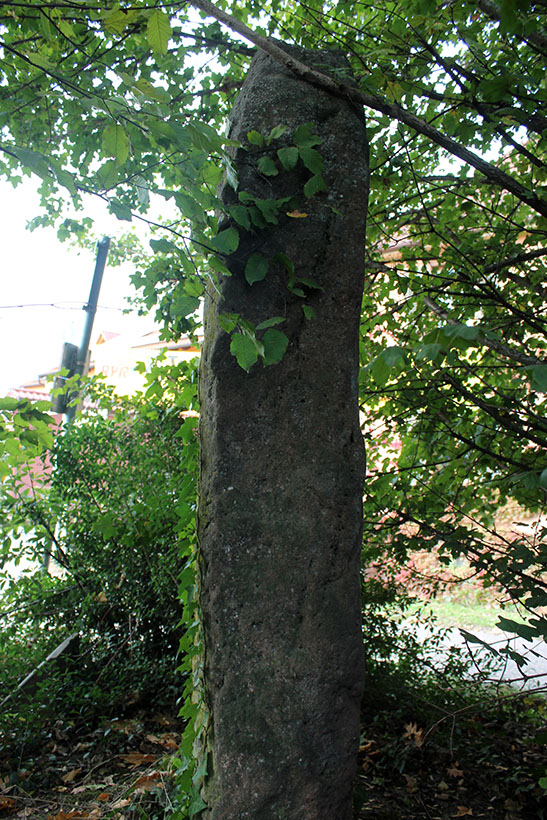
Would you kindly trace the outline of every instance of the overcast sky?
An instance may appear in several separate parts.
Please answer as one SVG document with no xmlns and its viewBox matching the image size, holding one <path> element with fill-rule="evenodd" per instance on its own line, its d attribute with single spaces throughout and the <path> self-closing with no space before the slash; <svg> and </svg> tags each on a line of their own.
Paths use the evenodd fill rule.
<svg viewBox="0 0 547 820">
<path fill-rule="evenodd" d="M 88 299 L 95 262 L 94 254 L 87 251 L 76 251 L 58 240 L 54 229 L 39 228 L 32 232 L 25 229 L 27 221 L 40 213 L 36 190 L 39 180 L 34 176 L 15 189 L 8 183 L 0 182 L 0 198 L 3 207 L 0 231 L 0 397 L 12 387 L 20 385 L 59 364 L 64 341 L 80 344 L 85 316 L 82 308 Z M 153 321 L 122 315 L 122 309 L 127 306 L 123 298 L 132 291 L 129 281 L 130 267 L 109 267 L 107 263 L 102 285 L 92 339 L 102 330 L 125 331 L 131 334 L 149 331 Z M 104 213 L 102 207 L 91 215 L 99 220 L 101 233 L 111 234 L 129 226 Z"/>
</svg>

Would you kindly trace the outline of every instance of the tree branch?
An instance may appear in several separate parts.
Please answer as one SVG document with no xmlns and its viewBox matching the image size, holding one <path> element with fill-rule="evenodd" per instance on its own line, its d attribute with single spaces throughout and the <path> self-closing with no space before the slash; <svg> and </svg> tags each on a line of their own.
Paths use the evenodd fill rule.
<svg viewBox="0 0 547 820">
<path fill-rule="evenodd" d="M 448 136 L 439 131 L 426 121 L 408 111 L 398 104 L 338 81 L 306 65 L 283 49 L 273 41 L 255 32 L 245 24 L 218 8 L 208 0 L 189 0 L 190 4 L 204 12 L 252 42 L 260 49 L 303 79 L 334 94 L 348 98 L 357 103 L 381 112 L 405 124 L 477 170 L 497 185 L 512 193 L 520 200 L 547 218 L 547 201 L 543 201 L 532 191 L 495 166 L 489 163 Z"/>
<path fill-rule="evenodd" d="M 536 357 L 527 355 L 511 348 L 502 342 L 494 339 L 488 338 L 483 332 L 478 333 L 477 340 L 480 344 L 491 349 L 500 355 L 513 360 L 525 366 L 545 365 L 546 361 Z M 447 324 L 454 326 L 462 323 L 450 318 L 448 313 L 441 308 L 441 306 L 428 296 L 424 296 L 424 301 L 428 308 L 447 322 Z"/>
</svg>

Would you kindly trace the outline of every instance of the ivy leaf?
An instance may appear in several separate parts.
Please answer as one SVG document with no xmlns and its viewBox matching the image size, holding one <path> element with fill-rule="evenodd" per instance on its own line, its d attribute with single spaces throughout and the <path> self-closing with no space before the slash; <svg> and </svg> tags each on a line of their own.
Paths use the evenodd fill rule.
<svg viewBox="0 0 547 820">
<path fill-rule="evenodd" d="M 268 260 L 258 252 L 252 254 L 248 260 L 245 269 L 245 277 L 250 286 L 256 282 L 261 281 L 266 277 L 268 270 Z"/>
<path fill-rule="evenodd" d="M 214 238 L 210 240 L 210 244 L 220 253 L 228 255 L 235 251 L 239 244 L 239 235 L 237 229 L 233 227 L 224 230 L 217 234 Z"/>
<path fill-rule="evenodd" d="M 256 328 L 257 331 L 266 329 L 282 323 L 285 321 L 285 317 L 277 316 L 278 317 L 273 317 L 269 319 L 265 320 L 259 324 Z"/>
<path fill-rule="evenodd" d="M 319 173 L 308 180 L 304 187 L 304 193 L 307 198 L 311 198 L 318 193 L 327 191 L 327 187 L 322 176 Z"/>
<path fill-rule="evenodd" d="M 248 208 L 242 205 L 232 205 L 227 208 L 228 212 L 233 219 L 242 227 L 247 230 L 250 230 L 251 226 L 251 220 Z"/>
<path fill-rule="evenodd" d="M 310 320 L 314 318 L 316 314 L 314 309 L 310 306 L 303 303 L 302 308 L 302 309 L 306 318 L 306 319 Z"/>
<path fill-rule="evenodd" d="M 231 353 L 236 359 L 241 368 L 248 372 L 258 359 L 258 351 L 255 342 L 247 335 L 240 333 L 235 333 L 232 337 L 230 348 Z"/>
<path fill-rule="evenodd" d="M 284 169 L 287 171 L 293 170 L 298 161 L 299 153 L 298 149 L 294 146 L 283 147 L 277 150 L 277 155 Z"/>
<path fill-rule="evenodd" d="M 163 55 L 167 53 L 168 43 L 171 36 L 171 28 L 169 16 L 164 12 L 159 9 L 155 9 L 148 18 L 147 27 L 147 39 L 150 46 L 155 53 Z"/>
<path fill-rule="evenodd" d="M 264 350 L 263 361 L 266 366 L 272 365 L 281 361 L 284 355 L 288 345 L 288 338 L 286 334 L 281 331 L 273 328 L 267 330 L 262 339 Z"/>
<path fill-rule="evenodd" d="M 263 156 L 258 159 L 257 166 L 260 172 L 266 175 L 270 176 L 274 176 L 279 173 L 275 163 L 272 158 L 267 156 Z"/>
<path fill-rule="evenodd" d="M 105 152 L 108 156 L 114 157 L 117 165 L 123 165 L 127 159 L 129 154 L 129 138 L 124 128 L 118 124 L 111 123 L 104 129 L 102 137 L 102 145 Z"/>
<path fill-rule="evenodd" d="M 311 121 L 298 127 L 294 135 L 294 144 L 299 148 L 310 148 L 322 142 L 321 138 L 316 135 L 312 134 L 312 131 L 315 126 Z"/>
<path fill-rule="evenodd" d="M 305 166 L 315 175 L 320 175 L 324 169 L 324 162 L 320 153 L 312 148 L 304 146 L 298 149 L 298 152 Z"/>
<path fill-rule="evenodd" d="M 270 145 L 273 140 L 278 139 L 287 131 L 287 125 L 278 124 L 272 128 L 269 135 L 267 139 L 267 144 Z"/>
<path fill-rule="evenodd" d="M 247 139 L 250 144 L 255 145 L 259 147 L 263 146 L 265 141 L 264 136 L 257 131 L 253 130 L 247 133 Z"/>
</svg>

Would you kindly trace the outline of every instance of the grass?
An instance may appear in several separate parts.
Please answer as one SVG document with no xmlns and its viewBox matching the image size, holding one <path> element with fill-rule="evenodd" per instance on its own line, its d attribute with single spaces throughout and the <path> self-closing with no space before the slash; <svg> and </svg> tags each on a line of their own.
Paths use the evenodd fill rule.
<svg viewBox="0 0 547 820">
<path fill-rule="evenodd" d="M 431 613 L 441 626 L 458 626 L 488 629 L 495 629 L 500 614 L 522 623 L 522 619 L 514 606 L 509 606 L 503 609 L 473 600 L 463 603 L 452 601 L 446 598 L 439 598 L 426 602 L 421 602 L 414 605 L 411 610 L 414 614 L 420 608 L 426 613 Z"/>
</svg>

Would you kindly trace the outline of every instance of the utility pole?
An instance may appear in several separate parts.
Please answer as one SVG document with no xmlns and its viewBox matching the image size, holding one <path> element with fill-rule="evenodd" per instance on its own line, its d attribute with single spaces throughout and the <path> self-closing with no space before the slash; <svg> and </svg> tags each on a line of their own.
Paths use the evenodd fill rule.
<svg viewBox="0 0 547 820">
<path fill-rule="evenodd" d="M 83 309 L 87 313 L 81 342 L 79 348 L 69 343 L 65 343 L 61 367 L 68 369 L 68 376 L 56 379 L 55 387 L 62 387 L 66 381 L 76 375 L 81 376 L 85 373 L 86 365 L 88 357 L 90 340 L 97 307 L 99 294 L 110 243 L 110 237 L 104 237 L 98 242 L 96 262 L 88 301 Z M 54 398 L 52 404 L 54 412 L 64 413 L 69 424 L 73 422 L 77 408 L 74 394 L 64 393 Z"/>
<path fill-rule="evenodd" d="M 62 356 L 61 368 L 68 371 L 67 376 L 56 377 L 54 388 L 62 388 L 70 378 L 76 375 L 80 376 L 84 374 L 88 357 L 90 340 L 97 307 L 99 294 L 110 243 L 110 237 L 104 237 L 98 242 L 96 262 L 88 302 L 83 308 L 87 313 L 81 342 L 79 348 L 70 343 L 65 343 Z M 66 391 L 52 398 L 52 408 L 54 412 L 63 413 L 68 424 L 72 424 L 77 410 L 76 393 Z M 49 569 L 50 554 L 45 550 L 42 559 L 42 572 L 47 573 Z"/>
</svg>

